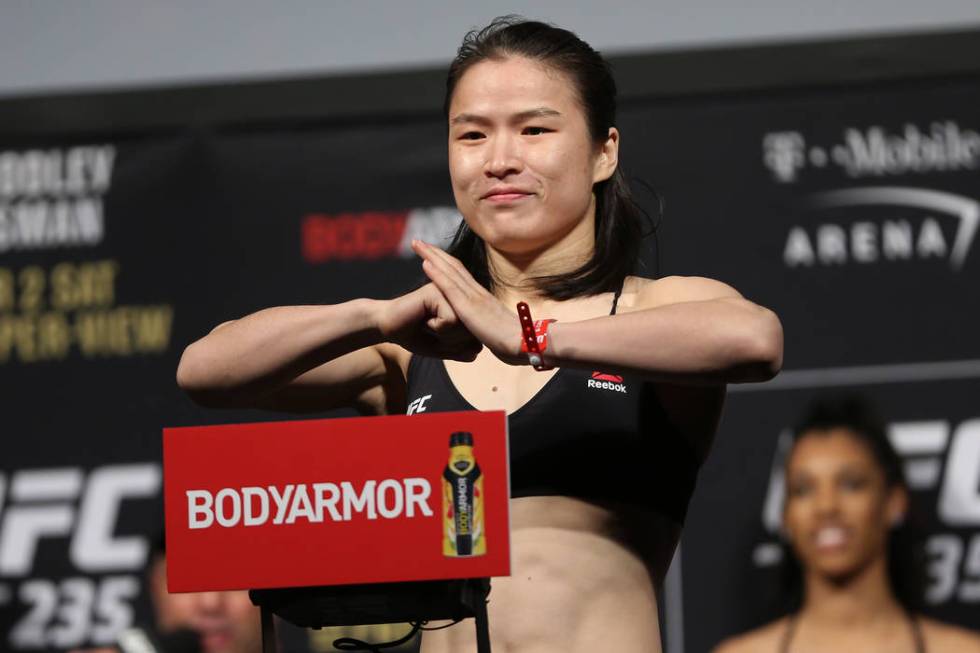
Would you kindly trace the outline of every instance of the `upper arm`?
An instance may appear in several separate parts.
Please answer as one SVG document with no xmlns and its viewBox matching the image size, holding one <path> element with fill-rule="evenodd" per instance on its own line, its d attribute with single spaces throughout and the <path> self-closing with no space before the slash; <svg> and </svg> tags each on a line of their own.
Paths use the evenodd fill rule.
<svg viewBox="0 0 980 653">
<path fill-rule="evenodd" d="M 403 349 L 387 342 L 353 351 L 305 372 L 282 387 L 268 393 L 255 402 L 255 407 L 290 412 L 317 412 L 352 406 L 364 414 L 387 414 L 404 412 L 406 372 L 409 354 Z"/>
<path fill-rule="evenodd" d="M 716 299 L 742 299 L 742 295 L 731 286 L 720 281 L 704 277 L 684 276 L 672 276 L 654 280 L 646 280 L 637 292 L 633 310 L 641 310 L 676 303 L 696 301 L 704 301 Z"/>
<path fill-rule="evenodd" d="M 733 335 L 741 353 L 751 361 L 764 365 L 763 378 L 754 378 L 750 380 L 768 380 L 781 369 L 783 353 L 783 330 L 779 319 L 774 312 L 745 298 L 734 287 L 711 278 L 674 276 L 647 282 L 637 290 L 632 310 L 652 309 L 669 305 L 698 302 L 710 303 L 719 302 L 725 305 L 734 319 L 726 319 L 721 323 L 725 331 Z"/>
</svg>

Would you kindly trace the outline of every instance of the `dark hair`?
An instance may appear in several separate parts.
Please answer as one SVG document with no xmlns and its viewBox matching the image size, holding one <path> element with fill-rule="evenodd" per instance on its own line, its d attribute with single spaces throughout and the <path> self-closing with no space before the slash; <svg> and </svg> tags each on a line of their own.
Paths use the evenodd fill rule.
<svg viewBox="0 0 980 653">
<path fill-rule="evenodd" d="M 900 488 L 908 492 L 902 461 L 887 436 L 885 425 L 872 404 L 864 396 L 851 395 L 820 397 L 811 403 L 794 430 L 793 447 L 805 436 L 812 436 L 817 432 L 840 428 L 847 429 L 853 437 L 866 446 L 882 471 L 888 488 Z M 888 566 L 887 570 L 890 587 L 897 600 L 909 612 L 915 612 L 922 608 L 924 588 L 924 553 L 921 530 L 910 509 L 902 522 L 890 530 L 887 545 Z M 791 547 L 784 540 L 781 575 L 784 593 L 791 611 L 801 607 L 803 597 L 802 568 Z"/>
<path fill-rule="evenodd" d="M 472 66 L 483 61 L 501 59 L 509 55 L 524 57 L 542 62 L 566 74 L 571 81 L 582 104 L 590 133 L 595 143 L 605 142 L 610 127 L 614 126 L 616 110 L 616 86 L 609 65 L 600 54 L 570 31 L 540 22 L 526 20 L 515 15 L 495 18 L 487 27 L 467 33 L 448 72 L 444 111 L 447 118 L 454 90 L 464 73 Z M 633 271 L 639 258 L 643 228 L 643 213 L 633 201 L 628 183 L 618 165 L 612 177 L 594 185 L 596 200 L 595 249 L 589 261 L 569 273 L 535 278 L 537 288 L 547 297 L 560 300 L 618 289 L 627 275 Z M 492 290 L 493 281 L 487 260 L 485 244 L 463 221 L 459 227 L 448 251 L 461 260 L 477 281 Z"/>
</svg>

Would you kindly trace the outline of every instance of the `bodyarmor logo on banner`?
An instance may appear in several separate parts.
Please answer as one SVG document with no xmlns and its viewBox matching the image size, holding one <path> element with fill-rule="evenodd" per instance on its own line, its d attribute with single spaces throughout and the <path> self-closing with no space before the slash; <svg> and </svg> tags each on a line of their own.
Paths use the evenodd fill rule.
<svg viewBox="0 0 980 653">
<path fill-rule="evenodd" d="M 860 210 L 860 218 L 847 224 L 826 222 L 814 225 L 793 225 L 788 233 L 783 252 L 784 263 L 789 267 L 844 264 L 848 263 L 869 264 L 881 261 L 946 260 L 955 271 L 960 269 L 968 255 L 980 224 L 980 203 L 972 199 L 951 193 L 919 188 L 881 186 L 852 188 L 815 193 L 808 198 L 807 207 L 812 214 L 830 210 Z M 951 240 L 947 237 L 941 225 L 943 221 L 956 221 Z M 882 209 L 899 211 L 898 215 L 882 214 Z M 873 214 L 868 212 L 869 207 L 878 207 Z"/>
<path fill-rule="evenodd" d="M 805 136 L 797 131 L 770 132 L 763 136 L 763 162 L 778 183 L 792 183 L 798 180 L 802 171 L 809 165 L 814 168 L 836 167 L 852 178 L 894 176 L 915 173 L 943 172 L 977 169 L 980 165 L 980 134 L 973 130 L 962 128 L 954 121 L 932 122 L 926 131 L 913 124 L 906 124 L 902 133 L 891 133 L 883 126 L 873 125 L 864 129 L 850 127 L 844 129 L 843 142 L 827 147 L 816 145 L 807 146 Z"/>
<path fill-rule="evenodd" d="M 98 245 L 103 241 L 105 229 L 102 196 L 110 190 L 116 149 L 108 144 L 47 150 L 13 151 L 0 151 L 0 252 L 19 250 L 34 250 Z"/>
<path fill-rule="evenodd" d="M 444 207 L 432 207 L 398 211 L 376 211 L 330 215 L 315 214 L 305 216 L 302 223 L 302 251 L 305 260 L 310 263 L 322 263 L 333 260 L 372 260 L 391 257 L 410 258 L 416 256 L 411 248 L 412 239 L 418 239 L 444 247 L 450 243 L 462 219 L 456 208 Z"/>
<path fill-rule="evenodd" d="M 117 535 L 118 516 L 123 502 L 134 499 L 150 499 L 159 496 L 161 480 L 160 466 L 156 462 L 105 466 L 88 472 L 78 467 L 23 470 L 0 476 L 0 610 L 13 604 L 26 607 L 26 612 L 15 623 L 0 648 L 24 649 L 71 648 L 86 645 L 105 645 L 114 642 L 118 632 L 133 625 L 133 604 L 141 588 L 140 576 L 147 563 L 149 544 L 145 535 Z M 38 549 L 53 539 L 67 542 L 67 555 L 72 567 L 83 575 L 57 579 L 31 576 L 36 570 L 50 565 L 37 565 Z"/>
<path fill-rule="evenodd" d="M 360 518 L 369 520 L 382 519 L 414 518 L 418 515 L 428 517 L 434 514 L 427 502 L 433 490 L 425 478 L 394 479 L 370 480 L 356 486 L 349 481 L 289 484 L 282 486 L 223 488 L 214 493 L 204 489 L 185 490 L 188 512 L 187 529 L 227 528 L 272 525 L 289 525 L 301 520 L 310 523 L 342 522 Z"/>
<path fill-rule="evenodd" d="M 954 425 L 945 420 L 935 420 L 892 423 L 888 425 L 888 435 L 893 445 L 904 460 L 906 479 L 912 492 L 936 493 L 939 528 L 949 528 L 949 532 L 932 533 L 925 544 L 929 559 L 926 598 L 929 603 L 940 604 L 954 599 L 967 603 L 980 603 L 980 417 Z M 784 462 L 792 444 L 792 434 L 785 430 L 778 439 L 762 514 L 762 522 L 768 532 L 775 536 L 781 530 L 784 495 Z M 779 563 L 782 553 L 779 545 L 771 540 L 757 545 L 753 555 L 756 566 L 766 567 Z"/>
</svg>

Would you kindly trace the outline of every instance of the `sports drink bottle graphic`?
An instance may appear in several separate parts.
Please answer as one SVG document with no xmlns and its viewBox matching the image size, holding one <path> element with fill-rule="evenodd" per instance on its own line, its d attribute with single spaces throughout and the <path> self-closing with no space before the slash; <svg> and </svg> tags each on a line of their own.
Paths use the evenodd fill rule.
<svg viewBox="0 0 980 653">
<path fill-rule="evenodd" d="M 456 432 L 451 435 L 449 443 L 450 451 L 449 460 L 443 474 L 443 507 L 444 525 L 443 552 L 445 556 L 456 557 L 486 554 L 486 543 L 484 531 L 483 498 L 483 475 L 473 453 L 473 435 L 468 432 Z"/>
</svg>

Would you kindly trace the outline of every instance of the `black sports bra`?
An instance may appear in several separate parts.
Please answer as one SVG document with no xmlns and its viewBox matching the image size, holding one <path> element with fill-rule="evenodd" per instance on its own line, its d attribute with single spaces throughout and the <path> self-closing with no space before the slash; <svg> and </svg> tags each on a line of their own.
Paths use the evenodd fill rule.
<svg viewBox="0 0 980 653">
<path fill-rule="evenodd" d="M 619 376 L 602 371 L 560 368 L 538 393 L 508 417 L 512 497 L 562 495 L 602 503 L 618 503 L 656 510 L 682 524 L 701 462 L 691 446 L 667 420 L 653 384 L 631 375 Z M 474 409 L 455 388 L 441 359 L 413 355 L 409 364 L 407 382 L 409 412 L 442 412 Z M 615 312 L 620 292 L 615 293 L 611 315 Z"/>
</svg>

